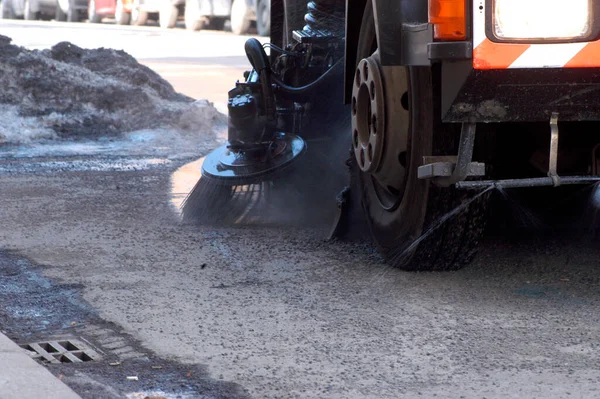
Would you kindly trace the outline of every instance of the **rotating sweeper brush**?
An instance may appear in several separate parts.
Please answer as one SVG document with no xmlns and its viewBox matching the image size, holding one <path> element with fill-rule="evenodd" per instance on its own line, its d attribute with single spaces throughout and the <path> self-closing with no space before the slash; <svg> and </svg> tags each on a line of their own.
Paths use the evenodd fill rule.
<svg viewBox="0 0 600 399">
<path fill-rule="evenodd" d="M 245 45 L 245 51 L 254 70 L 245 73 L 245 82 L 236 82 L 236 87 L 229 92 L 228 109 L 229 113 L 228 140 L 226 144 L 212 151 L 205 159 L 202 166 L 202 176 L 182 205 L 183 221 L 203 224 L 234 223 L 251 215 L 259 204 L 268 206 L 255 213 L 264 214 L 285 202 L 284 207 L 294 202 L 300 202 L 297 198 L 281 200 L 282 196 L 272 193 L 289 190 L 290 185 L 298 185 L 298 179 L 289 178 L 297 160 L 301 158 L 307 147 L 305 139 L 300 137 L 299 132 L 307 133 L 309 141 L 316 138 L 320 143 L 328 137 L 314 127 L 318 118 L 307 118 L 314 101 L 315 93 L 329 90 L 330 77 L 337 73 L 338 78 L 343 71 L 341 59 L 334 60 L 333 56 L 323 60 L 324 66 L 317 70 L 297 67 L 306 56 L 306 51 L 297 49 L 286 50 L 270 45 L 282 55 L 277 60 L 274 71 L 262 45 L 255 39 L 249 39 Z M 317 162 L 308 161 L 313 174 L 323 174 L 314 170 Z M 308 190 L 295 188 L 304 193 Z M 299 69 L 302 73 L 301 79 L 298 73 Z M 287 84 L 290 79 L 294 84 Z"/>
</svg>

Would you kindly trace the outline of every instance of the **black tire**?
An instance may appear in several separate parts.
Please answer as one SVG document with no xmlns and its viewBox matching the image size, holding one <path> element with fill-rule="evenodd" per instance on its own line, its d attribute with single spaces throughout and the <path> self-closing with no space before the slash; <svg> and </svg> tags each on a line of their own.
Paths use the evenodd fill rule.
<svg viewBox="0 0 600 399">
<path fill-rule="evenodd" d="M 234 34 L 240 35 L 247 34 L 249 31 L 251 24 L 250 16 L 251 12 L 246 0 L 233 0 L 230 18 L 231 30 Z"/>
<path fill-rule="evenodd" d="M 24 7 L 24 14 L 23 18 L 26 20 L 37 20 L 38 18 L 38 13 L 33 11 L 31 5 L 31 0 L 25 0 Z"/>
<path fill-rule="evenodd" d="M 164 29 L 170 29 L 175 27 L 177 22 L 179 12 L 177 7 L 168 0 L 163 0 L 163 3 L 159 11 L 159 26 Z"/>
<path fill-rule="evenodd" d="M 95 0 L 89 0 L 88 7 L 88 19 L 90 23 L 100 23 L 102 20 L 102 16 L 98 14 L 97 15 Z"/>
<path fill-rule="evenodd" d="M 62 9 L 60 5 L 58 0 L 57 0 L 56 5 L 55 16 L 55 20 L 58 22 L 63 22 L 67 20 L 67 15 Z"/>
<path fill-rule="evenodd" d="M 115 17 L 116 23 L 119 25 L 128 25 L 130 22 L 131 17 L 129 12 L 125 11 L 124 7 L 123 2 L 122 0 L 117 0 L 116 2 Z"/>
<path fill-rule="evenodd" d="M 270 0 L 257 0 L 256 23 L 257 31 L 260 36 L 270 36 L 271 27 L 270 10 Z"/>
<path fill-rule="evenodd" d="M 458 192 L 453 188 L 440 188 L 425 180 L 417 180 L 417 169 L 426 155 L 443 155 L 456 154 L 458 133 L 454 127 L 442 124 L 440 117 L 439 69 L 430 67 L 410 67 L 406 69 L 408 101 L 397 105 L 409 110 L 407 151 L 403 158 L 398 154 L 398 168 L 404 162 L 406 174 L 403 194 L 399 193 L 396 198 L 380 185 L 373 174 L 362 172 L 358 167 L 354 167 L 359 189 L 362 206 L 373 239 L 388 262 L 393 266 L 412 271 L 433 271 L 456 270 L 471 260 L 485 224 L 485 207 L 488 195 L 478 196 L 475 201 L 467 194 Z M 368 0 L 362 23 L 356 61 L 372 55 L 375 45 L 375 27 L 371 4 Z M 446 223 L 440 223 L 450 211 L 453 215 Z"/>
<path fill-rule="evenodd" d="M 71 6 L 68 11 L 67 14 L 66 18 L 67 22 L 79 22 L 80 20 L 80 14 L 78 10 Z"/>
<path fill-rule="evenodd" d="M 184 17 L 185 25 L 186 29 L 192 31 L 198 31 L 206 28 L 208 20 L 204 17 L 200 15 L 200 8 L 198 0 L 186 0 L 185 7 Z"/>
</svg>

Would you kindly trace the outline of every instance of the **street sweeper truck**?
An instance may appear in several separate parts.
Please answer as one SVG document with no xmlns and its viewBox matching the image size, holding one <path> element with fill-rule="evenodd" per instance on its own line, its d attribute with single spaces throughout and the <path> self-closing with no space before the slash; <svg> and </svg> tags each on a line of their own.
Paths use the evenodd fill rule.
<svg viewBox="0 0 600 399">
<path fill-rule="evenodd" d="M 271 42 L 262 44 L 256 39 L 247 40 L 245 50 L 252 68 L 229 93 L 229 121 L 228 142 L 205 157 L 201 180 L 188 197 L 183 208 L 184 219 L 210 223 L 225 215 L 232 222 L 248 209 L 229 206 L 237 195 L 250 203 L 256 195 L 246 187 L 259 185 L 264 196 L 284 183 L 294 184 L 294 175 L 320 164 L 312 179 L 335 174 L 335 163 L 345 164 L 348 173 L 339 176 L 345 189 L 337 197 L 338 212 L 336 233 L 355 226 L 349 209 L 359 209 L 365 221 L 362 225 L 391 265 L 409 270 L 449 270 L 459 268 L 471 259 L 485 224 L 485 212 L 490 192 L 497 189 L 562 190 L 592 185 L 599 181 L 600 59 L 600 1 L 590 0 L 317 0 L 309 1 L 271 0 Z M 327 157 L 327 163 L 301 161 Z"/>
</svg>

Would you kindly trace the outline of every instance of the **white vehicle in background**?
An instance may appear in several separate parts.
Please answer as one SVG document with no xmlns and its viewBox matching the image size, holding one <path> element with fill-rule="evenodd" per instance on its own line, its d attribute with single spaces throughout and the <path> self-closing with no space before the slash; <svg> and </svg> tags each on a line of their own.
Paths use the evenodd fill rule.
<svg viewBox="0 0 600 399">
<path fill-rule="evenodd" d="M 231 7 L 231 0 L 185 0 L 185 8 L 184 17 L 186 29 L 196 31 L 209 28 L 211 29 L 222 30 L 225 24 L 225 21 L 230 17 Z"/>
<path fill-rule="evenodd" d="M 185 24 L 187 29 L 195 31 L 208 28 L 215 29 L 222 29 L 226 20 L 230 19 L 231 31 L 236 34 L 248 34 L 254 22 L 255 23 L 258 34 L 262 36 L 270 36 L 270 12 L 271 0 L 186 0 L 185 7 Z"/>
<path fill-rule="evenodd" d="M 76 22 L 80 21 L 88 7 L 88 0 L 0 0 L 0 19 L 17 19 L 22 18 L 26 20 L 51 19 L 53 18 L 58 21 Z"/>
<path fill-rule="evenodd" d="M 256 22 L 256 28 L 259 35 L 264 36 L 270 36 L 270 9 L 271 4 L 270 0 L 233 0 L 230 19 L 232 32 L 236 34 L 246 34 L 249 32 L 252 22 Z"/>
<path fill-rule="evenodd" d="M 175 27 L 179 16 L 184 14 L 185 0 L 133 0 L 131 7 L 131 12 L 130 23 L 133 25 L 145 25 L 149 19 L 157 19 L 161 28 L 169 29 Z"/>
</svg>

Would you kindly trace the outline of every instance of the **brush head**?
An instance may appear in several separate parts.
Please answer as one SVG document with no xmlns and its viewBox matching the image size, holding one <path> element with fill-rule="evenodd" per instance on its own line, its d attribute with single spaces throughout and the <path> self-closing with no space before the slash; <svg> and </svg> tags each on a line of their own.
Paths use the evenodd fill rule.
<svg viewBox="0 0 600 399">
<path fill-rule="evenodd" d="M 202 178 L 207 179 L 216 184 L 230 186 L 255 184 L 270 180 L 295 162 L 305 151 L 306 145 L 303 139 L 292 134 L 278 133 L 270 143 L 265 143 L 263 148 L 242 151 L 234 149 L 231 145 L 224 145 L 214 150 L 206 157 L 202 167 Z"/>
</svg>

